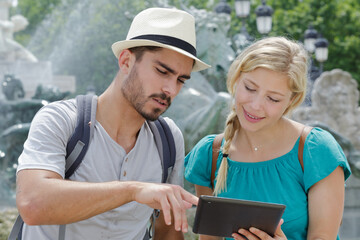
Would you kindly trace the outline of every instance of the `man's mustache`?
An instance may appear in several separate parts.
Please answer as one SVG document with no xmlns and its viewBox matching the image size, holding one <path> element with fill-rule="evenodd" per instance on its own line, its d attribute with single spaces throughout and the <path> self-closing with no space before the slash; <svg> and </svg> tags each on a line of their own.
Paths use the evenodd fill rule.
<svg viewBox="0 0 360 240">
<path fill-rule="evenodd" d="M 161 93 L 159 94 L 153 94 L 148 97 L 151 98 L 159 98 L 166 101 L 167 103 L 168 108 L 171 104 L 171 98 L 166 95 L 167 94 Z"/>
</svg>

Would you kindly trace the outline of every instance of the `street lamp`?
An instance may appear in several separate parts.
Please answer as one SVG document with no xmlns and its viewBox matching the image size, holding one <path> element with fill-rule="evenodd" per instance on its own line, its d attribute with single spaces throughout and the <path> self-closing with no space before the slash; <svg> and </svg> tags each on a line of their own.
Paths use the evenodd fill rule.
<svg viewBox="0 0 360 240">
<path fill-rule="evenodd" d="M 323 72 L 323 64 L 328 58 L 328 41 L 324 38 L 314 29 L 312 25 L 309 25 L 308 29 L 305 32 L 304 37 L 304 41 L 305 49 L 309 52 L 310 58 L 310 70 L 309 68 L 310 76 L 309 89 L 305 102 L 306 105 L 311 105 L 311 93 L 314 82 Z M 315 66 L 315 61 L 312 57 L 315 52 L 315 58 L 319 63 L 319 67 Z"/>
<path fill-rule="evenodd" d="M 323 38 L 321 34 L 320 34 L 315 43 L 315 55 L 316 59 L 320 64 L 319 74 L 321 74 L 323 70 L 323 62 L 325 62 L 328 58 L 328 43 L 327 39 Z"/>
<path fill-rule="evenodd" d="M 235 9 L 237 17 L 239 17 L 244 19 L 248 17 L 250 12 L 250 0 L 235 0 Z"/>
<path fill-rule="evenodd" d="M 217 13 L 224 13 L 230 15 L 232 10 L 229 4 L 228 5 L 226 0 L 222 0 L 214 7 L 214 11 Z"/>
<path fill-rule="evenodd" d="M 235 8 L 236 16 L 240 18 L 241 18 L 242 22 L 241 34 L 245 36 L 246 40 L 251 41 L 254 39 L 248 34 L 245 24 L 246 19 L 249 15 L 250 11 L 250 0 L 235 0 Z"/>
<path fill-rule="evenodd" d="M 315 50 L 315 42 L 317 38 L 318 34 L 318 32 L 314 29 L 312 25 L 309 25 L 308 29 L 305 31 L 304 42 L 305 47 L 308 52 L 312 54 Z"/>
<path fill-rule="evenodd" d="M 266 1 L 264 0 L 262 0 L 262 4 L 256 8 L 255 12 L 257 16 L 256 20 L 258 32 L 264 35 L 266 35 L 271 31 L 272 25 L 272 18 L 273 10 L 270 6 L 266 5 Z"/>
<path fill-rule="evenodd" d="M 238 52 L 251 43 L 255 39 L 247 32 L 246 25 L 246 19 L 250 15 L 250 10 L 251 0 L 235 0 L 234 3 L 236 16 L 241 19 L 242 22 L 241 31 L 233 37 L 233 42 Z M 268 34 L 271 30 L 272 26 L 272 18 L 273 10 L 270 6 L 266 5 L 266 1 L 262 0 L 262 4 L 256 8 L 256 13 L 257 17 L 256 19 L 258 32 L 264 35 Z M 231 7 L 227 4 L 226 0 L 221 0 L 214 8 L 215 13 L 224 13 L 231 14 Z"/>
</svg>

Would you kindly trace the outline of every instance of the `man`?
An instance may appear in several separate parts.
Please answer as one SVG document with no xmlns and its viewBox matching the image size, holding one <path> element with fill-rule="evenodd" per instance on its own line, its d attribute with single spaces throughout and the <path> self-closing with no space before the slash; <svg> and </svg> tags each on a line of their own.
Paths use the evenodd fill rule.
<svg viewBox="0 0 360 240">
<path fill-rule="evenodd" d="M 114 43 L 112 49 L 118 60 L 119 72 L 105 92 L 98 97 L 94 135 L 88 150 L 80 166 L 71 177 L 71 181 L 64 180 L 66 145 L 76 125 L 76 102 L 72 100 L 51 103 L 35 116 L 23 152 L 19 158 L 19 164 L 17 176 L 17 206 L 25 223 L 22 235 L 24 239 L 57 239 L 59 232 L 59 224 L 66 224 L 65 239 L 142 239 L 153 208 L 162 210 L 157 222 L 155 239 L 183 239 L 182 232 L 186 232 L 188 227 L 185 212 L 192 204 L 197 204 L 197 198 L 181 188 L 184 151 L 184 144 L 181 132 L 172 120 L 165 118 L 173 134 L 176 145 L 176 162 L 167 184 L 160 184 L 162 171 L 159 155 L 152 133 L 146 120 L 156 120 L 169 106 L 184 84 L 190 77 L 191 71 L 198 71 L 210 67 L 196 57 L 194 18 L 186 12 L 173 9 L 151 8 L 141 12 L 134 18 L 126 40 Z"/>
</svg>

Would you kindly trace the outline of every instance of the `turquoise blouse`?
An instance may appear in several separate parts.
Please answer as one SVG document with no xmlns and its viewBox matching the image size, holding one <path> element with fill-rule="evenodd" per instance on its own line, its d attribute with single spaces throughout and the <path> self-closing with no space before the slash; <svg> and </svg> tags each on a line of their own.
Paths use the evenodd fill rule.
<svg viewBox="0 0 360 240">
<path fill-rule="evenodd" d="M 340 146 L 329 132 L 318 128 L 313 128 L 305 141 L 303 157 L 304 165 L 304 173 L 298 159 L 298 152 L 299 138 L 290 152 L 277 158 L 262 162 L 253 162 L 255 163 L 233 161 L 228 157 L 228 163 L 227 191 L 220 194 L 219 196 L 224 197 L 267 202 L 285 204 L 286 208 L 283 217 L 284 221 L 282 228 L 288 239 L 303 240 L 307 238 L 308 212 L 307 194 L 311 186 L 327 176 L 340 166 L 344 169 L 345 180 L 350 176 L 351 171 L 345 156 Z M 202 186 L 211 187 L 210 178 L 211 173 L 212 151 L 212 145 L 215 135 L 209 135 L 200 140 L 197 144 L 185 158 L 185 178 L 191 183 Z M 217 170 L 218 170 L 222 160 L 222 152 L 220 152 L 217 164 Z"/>
</svg>

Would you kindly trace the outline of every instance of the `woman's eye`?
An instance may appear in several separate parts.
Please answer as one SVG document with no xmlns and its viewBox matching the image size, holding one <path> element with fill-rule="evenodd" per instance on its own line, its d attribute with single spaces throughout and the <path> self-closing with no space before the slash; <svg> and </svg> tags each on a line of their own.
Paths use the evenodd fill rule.
<svg viewBox="0 0 360 240">
<path fill-rule="evenodd" d="M 251 91 L 249 92 L 254 92 L 256 90 L 254 89 L 253 89 L 247 86 L 245 86 L 246 90 Z"/>
<path fill-rule="evenodd" d="M 271 97 L 267 97 L 272 101 L 277 103 L 278 102 L 280 101 Z"/>
</svg>

